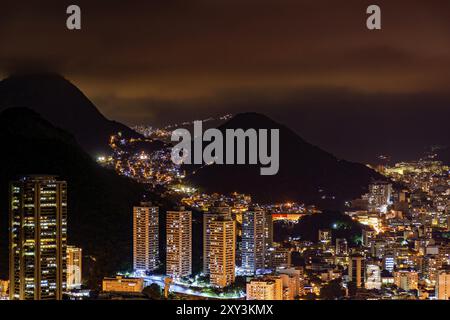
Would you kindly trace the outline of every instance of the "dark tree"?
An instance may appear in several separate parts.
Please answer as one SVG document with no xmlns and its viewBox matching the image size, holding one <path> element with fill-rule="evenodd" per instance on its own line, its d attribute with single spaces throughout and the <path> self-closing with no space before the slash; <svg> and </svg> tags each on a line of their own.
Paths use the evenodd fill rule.
<svg viewBox="0 0 450 320">
<path fill-rule="evenodd" d="M 162 294 L 160 286 L 157 284 L 154 283 L 149 286 L 145 288 L 144 287 L 143 293 L 149 297 L 149 299 L 154 300 L 161 300 L 162 298 Z"/>
<path fill-rule="evenodd" d="M 341 285 L 341 281 L 340 279 L 336 279 L 323 286 L 320 291 L 320 298 L 326 300 L 334 300 L 342 298 L 345 296 L 345 291 Z"/>
<path fill-rule="evenodd" d="M 316 300 L 317 297 L 316 294 L 312 293 L 307 293 L 304 297 L 305 300 Z"/>
<path fill-rule="evenodd" d="M 349 296 L 355 296 L 357 292 L 357 287 L 356 283 L 352 281 L 348 283 L 348 288 Z"/>
</svg>

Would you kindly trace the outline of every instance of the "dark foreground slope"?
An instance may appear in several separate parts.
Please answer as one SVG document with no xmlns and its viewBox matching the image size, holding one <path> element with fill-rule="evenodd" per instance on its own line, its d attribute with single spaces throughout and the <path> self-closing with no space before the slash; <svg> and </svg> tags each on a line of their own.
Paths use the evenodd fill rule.
<svg viewBox="0 0 450 320">
<path fill-rule="evenodd" d="M 34 112 L 28 109 L 16 108 L 3 111 L 0 116 L 0 278 L 5 278 L 8 268 L 7 230 L 8 212 L 8 183 L 19 176 L 29 174 L 48 174 L 57 175 L 68 182 L 68 244 L 81 246 L 88 257 L 85 271 L 93 281 L 108 273 L 129 268 L 131 263 L 132 217 L 131 212 L 132 206 L 139 202 L 143 193 L 142 187 L 128 179 L 118 176 L 113 172 L 99 167 L 78 145 L 71 135 L 55 127 Z"/>
<path fill-rule="evenodd" d="M 219 128 L 223 133 L 226 129 L 279 129 L 280 135 L 280 165 L 278 174 L 273 176 L 260 176 L 259 165 L 210 165 L 198 170 L 198 167 L 187 168 L 197 173 L 190 176 L 191 181 L 205 190 L 211 192 L 222 192 L 227 193 L 236 191 L 251 194 L 259 202 L 274 202 L 299 200 L 307 203 L 318 204 L 328 208 L 340 208 L 344 201 L 354 199 L 367 191 L 368 184 L 374 179 L 381 179 L 380 175 L 364 165 L 341 160 L 329 153 L 305 141 L 290 129 L 274 121 L 263 115 L 254 113 L 238 114 L 238 115 Z"/>
</svg>

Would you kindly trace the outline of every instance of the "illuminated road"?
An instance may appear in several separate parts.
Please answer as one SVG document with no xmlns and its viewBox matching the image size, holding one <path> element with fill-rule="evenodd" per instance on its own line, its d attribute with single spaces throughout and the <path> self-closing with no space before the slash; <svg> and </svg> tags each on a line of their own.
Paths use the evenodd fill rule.
<svg viewBox="0 0 450 320">
<path fill-rule="evenodd" d="M 192 288 L 187 285 L 175 282 L 173 282 L 170 287 L 170 292 L 183 294 L 202 297 L 208 298 L 221 299 L 240 299 L 246 296 L 242 293 L 241 295 L 222 295 L 224 294 L 218 295 L 213 293 L 209 293 L 201 292 L 201 288 Z M 164 281 L 165 276 L 159 275 L 155 275 L 151 276 L 143 276 L 144 281 L 146 286 L 148 286 L 154 283 L 158 284 L 162 289 L 165 286 Z"/>
</svg>

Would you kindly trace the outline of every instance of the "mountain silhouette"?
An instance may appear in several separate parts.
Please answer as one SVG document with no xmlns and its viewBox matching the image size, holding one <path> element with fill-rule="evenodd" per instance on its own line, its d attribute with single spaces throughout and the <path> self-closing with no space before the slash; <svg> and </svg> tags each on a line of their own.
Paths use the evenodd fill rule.
<svg viewBox="0 0 450 320">
<path fill-rule="evenodd" d="M 85 271 L 89 280 L 96 284 L 100 277 L 122 270 L 127 270 L 131 267 L 132 243 L 132 207 L 140 202 L 144 193 L 143 187 L 127 178 L 119 176 L 113 171 L 100 167 L 77 143 L 72 135 L 54 126 L 30 109 L 22 108 L 11 108 L 0 113 L 0 148 L 2 152 L 0 159 L 0 278 L 7 278 L 8 262 L 8 184 L 23 175 L 33 174 L 56 175 L 68 183 L 68 243 L 83 248 L 84 254 L 88 257 Z"/>
<path fill-rule="evenodd" d="M 450 147 L 445 147 L 437 151 L 437 160 L 439 160 L 443 162 L 444 164 L 449 165 L 450 165 Z"/>
<path fill-rule="evenodd" d="M 54 125 L 71 133 L 85 150 L 94 157 L 109 151 L 108 143 L 110 135 L 121 131 L 124 137 L 140 137 L 140 135 L 121 123 L 109 120 L 101 114 L 92 102 L 75 86 L 60 75 L 50 74 L 36 74 L 14 75 L 0 82 L 0 111 L 14 107 L 26 107 L 34 110 Z"/>
<path fill-rule="evenodd" d="M 261 114 L 255 113 L 244 113 L 237 115 L 218 128 L 224 133 L 226 129 L 279 129 L 280 141 L 280 162 L 278 174 L 271 176 L 260 175 L 260 165 L 220 165 L 214 164 L 201 167 L 197 166 L 185 166 L 190 173 L 189 180 L 203 190 L 209 192 L 229 193 L 234 191 L 252 195 L 255 200 L 262 203 L 273 203 L 289 201 L 302 201 L 309 204 L 317 204 L 324 208 L 335 209 L 342 208 L 344 201 L 354 199 L 367 191 L 368 185 L 372 180 L 382 178 L 379 174 L 364 165 L 339 159 L 327 152 L 307 142 L 290 129 Z"/>
</svg>

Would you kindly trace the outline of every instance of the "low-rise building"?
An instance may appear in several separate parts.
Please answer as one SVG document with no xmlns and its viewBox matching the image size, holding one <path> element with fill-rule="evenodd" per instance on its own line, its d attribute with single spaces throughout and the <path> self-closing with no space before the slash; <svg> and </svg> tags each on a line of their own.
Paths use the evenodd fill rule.
<svg viewBox="0 0 450 320">
<path fill-rule="evenodd" d="M 143 291 L 144 287 L 144 280 L 141 278 L 125 278 L 121 276 L 117 276 L 116 278 L 104 278 L 102 284 L 102 290 L 106 292 L 130 292 L 139 293 Z"/>
</svg>

